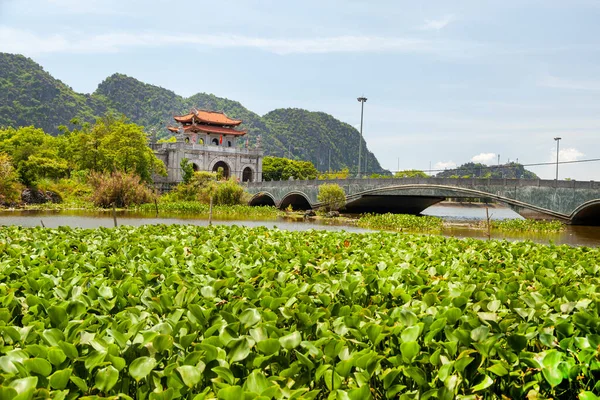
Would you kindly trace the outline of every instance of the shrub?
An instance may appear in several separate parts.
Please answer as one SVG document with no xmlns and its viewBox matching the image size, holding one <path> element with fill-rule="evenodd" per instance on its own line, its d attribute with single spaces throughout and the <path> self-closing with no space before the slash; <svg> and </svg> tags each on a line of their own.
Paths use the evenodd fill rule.
<svg viewBox="0 0 600 400">
<path fill-rule="evenodd" d="M 180 163 L 180 166 L 182 171 L 182 175 L 183 183 L 185 184 L 189 184 L 192 180 L 194 176 L 194 171 L 193 164 L 189 162 L 188 158 L 183 158 Z"/>
<path fill-rule="evenodd" d="M 109 174 L 91 173 L 88 181 L 94 189 L 90 200 L 97 206 L 107 208 L 113 204 L 117 207 L 126 207 L 151 202 L 154 198 L 152 191 L 142 183 L 139 176 L 129 173 L 118 171 Z"/>
<path fill-rule="evenodd" d="M 0 204 L 5 203 L 13 203 L 19 200 L 22 187 L 19 183 L 19 177 L 12 164 L 11 158 L 7 154 L 0 153 Z"/>
<path fill-rule="evenodd" d="M 211 172 L 201 171 L 197 172 L 194 172 L 191 180 L 187 183 L 181 183 L 171 192 L 163 196 L 163 200 L 168 202 L 189 201 L 199 201 L 208 203 L 210 196 L 208 187 L 212 182 L 216 181 L 216 174 Z"/>
<path fill-rule="evenodd" d="M 341 208 L 345 205 L 346 201 L 346 197 L 344 189 L 340 186 L 336 184 L 323 184 L 319 186 L 319 192 L 317 197 L 318 201 L 324 204 L 326 211 L 332 211 L 337 210 Z"/>
<path fill-rule="evenodd" d="M 244 190 L 237 182 L 234 178 L 232 178 L 226 181 L 218 183 L 214 191 L 214 204 L 219 205 L 235 205 L 243 203 L 244 195 Z"/>
<path fill-rule="evenodd" d="M 40 179 L 36 184 L 37 188 L 43 191 L 49 191 L 57 193 L 62 198 L 65 203 L 76 204 L 82 203 L 92 195 L 93 191 L 91 186 L 77 176 L 73 178 L 65 178 L 57 180 L 53 180 L 46 178 Z"/>
</svg>

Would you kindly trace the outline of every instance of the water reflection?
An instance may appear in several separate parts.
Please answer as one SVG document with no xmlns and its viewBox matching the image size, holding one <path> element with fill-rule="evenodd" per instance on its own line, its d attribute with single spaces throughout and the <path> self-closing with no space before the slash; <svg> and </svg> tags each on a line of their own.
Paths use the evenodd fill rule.
<svg viewBox="0 0 600 400">
<path fill-rule="evenodd" d="M 113 219 L 110 212 L 71 211 L 33 211 L 8 211 L 0 212 L 0 225 L 17 225 L 27 227 L 44 226 L 53 228 L 64 225 L 82 228 L 114 227 Z M 491 239 L 510 240 L 531 240 L 538 243 L 547 244 L 551 243 L 578 246 L 600 247 L 600 227 L 568 226 L 566 231 L 557 234 L 545 233 L 505 233 L 492 231 Z M 474 229 L 468 226 L 469 222 L 485 219 L 485 209 L 478 207 L 468 207 L 443 205 L 430 207 L 424 214 L 440 216 L 444 219 L 455 222 L 444 229 L 442 235 L 463 238 L 468 237 L 472 238 L 487 239 L 486 232 L 481 229 Z M 276 227 L 287 230 L 302 231 L 312 229 L 335 231 L 362 232 L 370 232 L 370 230 L 359 228 L 333 219 L 329 220 L 307 221 L 300 219 L 290 219 L 283 217 L 276 220 L 267 221 L 263 220 L 214 220 L 213 224 L 224 225 L 242 225 L 251 227 L 264 226 L 271 228 Z M 152 215 L 127 212 L 119 212 L 118 217 L 119 225 L 126 225 L 137 226 L 149 224 L 190 224 L 200 226 L 207 226 L 209 221 L 204 217 L 200 218 L 192 215 L 186 215 L 171 217 L 156 217 Z M 501 208 L 494 208 L 490 210 L 491 218 L 497 219 L 508 218 L 522 218 L 509 209 Z"/>
</svg>

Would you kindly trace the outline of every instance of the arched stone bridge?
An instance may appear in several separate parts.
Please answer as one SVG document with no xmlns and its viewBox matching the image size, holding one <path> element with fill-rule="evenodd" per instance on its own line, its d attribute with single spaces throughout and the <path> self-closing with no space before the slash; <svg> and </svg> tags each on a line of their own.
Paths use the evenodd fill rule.
<svg viewBox="0 0 600 400">
<path fill-rule="evenodd" d="M 395 178 L 387 179 L 304 180 L 255 182 L 247 184 L 247 189 L 253 196 L 249 205 L 271 205 L 284 209 L 290 205 L 295 209 L 315 209 L 323 206 L 317 199 L 319 186 L 325 183 L 335 183 L 343 187 L 346 193 L 345 212 L 388 212 L 418 214 L 428 207 L 448 198 L 479 198 L 506 204 L 525 218 L 542 217 L 559 219 L 570 223 L 588 225 L 600 225 L 600 182 L 561 181 L 547 180 L 423 178 Z"/>
</svg>

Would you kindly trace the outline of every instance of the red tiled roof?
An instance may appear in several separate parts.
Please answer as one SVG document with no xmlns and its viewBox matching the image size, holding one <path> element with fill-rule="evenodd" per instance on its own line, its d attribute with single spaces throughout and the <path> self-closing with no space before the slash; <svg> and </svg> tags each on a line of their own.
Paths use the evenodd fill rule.
<svg viewBox="0 0 600 400">
<path fill-rule="evenodd" d="M 236 126 L 241 124 L 243 120 L 235 120 L 228 117 L 222 112 L 207 111 L 203 110 L 198 110 L 194 109 L 189 113 L 185 115 L 179 116 L 174 116 L 174 118 L 177 122 L 184 123 L 191 123 L 195 120 L 199 122 L 210 124 L 221 125 Z"/>
<path fill-rule="evenodd" d="M 194 125 L 183 126 L 184 132 L 198 132 L 202 131 L 203 132 L 221 134 L 242 136 L 248 132 L 244 130 L 237 130 L 230 128 L 214 126 L 206 125 L 192 124 Z"/>
<path fill-rule="evenodd" d="M 176 133 L 180 130 L 176 127 L 168 126 L 167 129 L 172 132 Z"/>
</svg>

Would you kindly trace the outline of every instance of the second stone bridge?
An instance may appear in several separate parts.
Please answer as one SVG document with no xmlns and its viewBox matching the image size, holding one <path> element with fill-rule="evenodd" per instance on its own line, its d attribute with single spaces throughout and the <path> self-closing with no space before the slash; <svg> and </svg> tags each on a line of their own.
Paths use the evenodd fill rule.
<svg viewBox="0 0 600 400">
<path fill-rule="evenodd" d="M 346 194 L 346 202 L 345 211 L 351 213 L 374 212 L 388 212 L 418 214 L 428 207 L 448 198 L 477 198 L 506 204 L 524 217 L 541 216 L 558 219 L 571 223 L 589 225 L 600 225 L 600 183 L 592 181 L 587 182 L 571 181 L 507 179 L 401 178 L 386 179 L 303 180 L 287 181 L 271 181 L 247 183 L 247 190 L 253 195 L 250 205 L 271 205 L 284 209 L 291 205 L 295 209 L 314 209 L 324 206 L 317 199 L 319 186 L 325 183 L 336 183 L 344 189 Z"/>
</svg>

